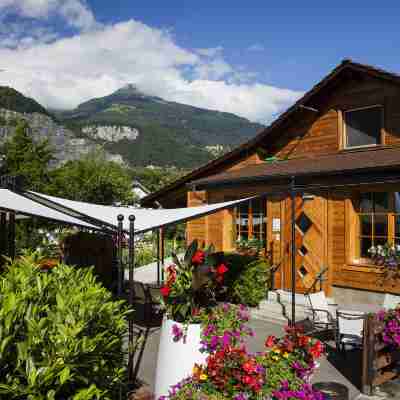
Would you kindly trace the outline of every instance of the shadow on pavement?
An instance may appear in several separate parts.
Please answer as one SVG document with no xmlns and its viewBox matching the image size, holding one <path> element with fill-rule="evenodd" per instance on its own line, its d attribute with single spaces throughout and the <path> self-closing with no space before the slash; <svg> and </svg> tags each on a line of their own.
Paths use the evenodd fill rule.
<svg viewBox="0 0 400 400">
<path fill-rule="evenodd" d="M 349 381 L 357 388 L 361 391 L 362 387 L 362 351 L 359 349 L 353 349 L 342 352 L 336 350 L 336 347 L 328 345 L 326 345 L 327 355 L 327 360 Z"/>
</svg>

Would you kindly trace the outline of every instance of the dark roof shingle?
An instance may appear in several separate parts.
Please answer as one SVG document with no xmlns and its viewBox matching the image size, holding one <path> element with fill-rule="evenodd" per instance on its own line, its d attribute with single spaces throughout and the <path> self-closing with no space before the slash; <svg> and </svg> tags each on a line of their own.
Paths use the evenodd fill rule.
<svg viewBox="0 0 400 400">
<path fill-rule="evenodd" d="M 379 148 L 357 151 L 345 151 L 336 154 L 323 156 L 294 159 L 283 161 L 267 162 L 250 166 L 237 170 L 222 173 L 194 181 L 193 184 L 197 187 L 228 183 L 238 183 L 249 180 L 266 181 L 283 178 L 313 176 L 333 175 L 360 172 L 363 171 L 377 171 L 389 169 L 400 168 L 400 148 Z"/>
</svg>

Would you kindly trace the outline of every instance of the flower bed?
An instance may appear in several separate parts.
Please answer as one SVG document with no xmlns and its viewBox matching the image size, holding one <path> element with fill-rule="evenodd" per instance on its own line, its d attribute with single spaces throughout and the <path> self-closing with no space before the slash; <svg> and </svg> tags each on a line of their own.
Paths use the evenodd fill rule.
<svg viewBox="0 0 400 400">
<path fill-rule="evenodd" d="M 279 339 L 271 336 L 266 339 L 266 350 L 253 354 L 249 353 L 244 346 L 244 338 L 252 333 L 245 323 L 248 319 L 247 310 L 242 306 L 235 306 L 224 304 L 218 307 L 207 317 L 203 316 L 202 350 L 209 354 L 205 365 L 195 365 L 191 376 L 170 388 L 169 396 L 160 396 L 161 400 L 171 400 L 196 399 L 201 400 L 251 400 L 268 398 L 285 399 L 322 400 L 322 394 L 313 390 L 311 386 L 307 383 L 316 366 L 315 360 L 321 356 L 324 350 L 321 342 L 304 335 L 297 330 L 287 328 L 285 336 Z"/>
</svg>

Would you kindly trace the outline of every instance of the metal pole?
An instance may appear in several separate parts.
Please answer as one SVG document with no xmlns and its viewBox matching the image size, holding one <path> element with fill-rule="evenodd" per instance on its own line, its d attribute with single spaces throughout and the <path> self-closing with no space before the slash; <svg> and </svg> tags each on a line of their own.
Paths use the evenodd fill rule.
<svg viewBox="0 0 400 400">
<path fill-rule="evenodd" d="M 129 219 L 129 293 L 128 300 L 129 306 L 131 310 L 133 309 L 134 299 L 134 277 L 135 255 L 135 233 L 134 228 L 135 216 L 130 214 Z M 128 342 L 128 382 L 129 390 L 133 390 L 134 380 L 134 355 L 133 351 L 134 331 L 133 319 L 132 315 L 129 315 L 128 334 L 129 335 Z"/>
<path fill-rule="evenodd" d="M 122 288 L 124 278 L 122 274 L 124 274 L 123 268 L 122 253 L 122 249 L 123 227 L 123 223 L 124 217 L 121 213 L 117 217 L 118 221 L 117 242 L 117 257 L 118 273 L 117 292 L 118 296 L 122 296 L 123 286 Z"/>
<path fill-rule="evenodd" d="M 160 283 L 160 231 L 158 228 L 157 233 L 157 284 L 159 287 Z"/>
<path fill-rule="evenodd" d="M 161 242 L 161 268 L 161 281 L 164 282 L 164 258 L 165 254 L 164 239 L 164 228 L 160 228 Z"/>
<path fill-rule="evenodd" d="M 292 304 L 291 315 L 291 326 L 295 326 L 296 313 L 295 306 L 296 298 L 296 241 L 295 222 L 296 224 L 295 217 L 295 201 L 296 197 L 295 188 L 295 180 L 294 175 L 291 179 L 291 187 L 290 191 L 291 201 L 291 293 Z"/>
<path fill-rule="evenodd" d="M 1 212 L 0 215 L 0 257 L 6 254 L 7 250 L 7 220 L 6 218 L 7 216 L 5 212 Z M 2 261 L 4 260 L 0 259 L 0 266 L 2 265 Z"/>
<path fill-rule="evenodd" d="M 8 226 L 8 256 L 12 259 L 16 258 L 15 257 L 15 215 L 14 211 L 9 213 Z"/>
</svg>

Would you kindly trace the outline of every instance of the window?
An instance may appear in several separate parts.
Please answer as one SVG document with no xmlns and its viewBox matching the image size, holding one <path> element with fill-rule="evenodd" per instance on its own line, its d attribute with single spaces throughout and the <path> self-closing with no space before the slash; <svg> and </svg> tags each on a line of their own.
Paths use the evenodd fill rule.
<svg viewBox="0 0 400 400">
<path fill-rule="evenodd" d="M 382 117 L 382 107 L 378 106 L 371 107 L 346 111 L 344 114 L 344 120 L 345 128 L 344 126 L 345 138 L 345 148 L 348 148 L 377 145 L 381 143 L 381 131 L 383 118 Z"/>
<path fill-rule="evenodd" d="M 240 240 L 257 239 L 266 244 L 266 204 L 264 200 L 260 199 L 256 199 L 249 202 L 241 204 L 240 206 L 236 208 L 236 239 Z"/>
<path fill-rule="evenodd" d="M 356 258 L 363 259 L 368 259 L 370 256 L 368 251 L 372 246 L 383 245 L 388 242 L 398 244 L 400 244 L 400 192 L 374 192 L 370 193 L 360 193 L 356 209 L 357 213 L 357 239 Z"/>
</svg>

